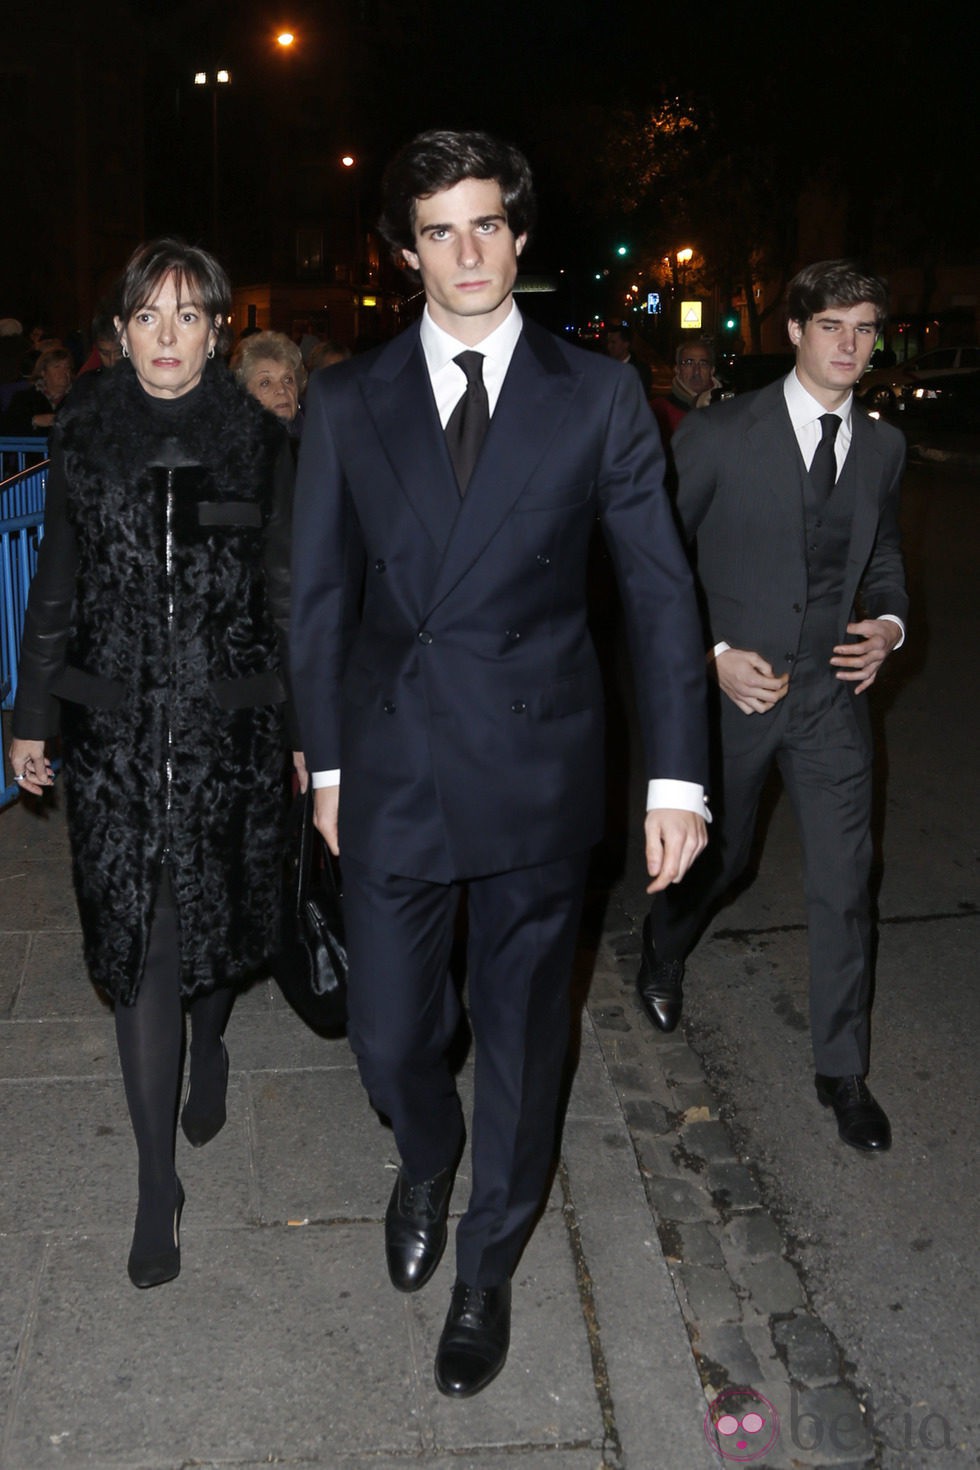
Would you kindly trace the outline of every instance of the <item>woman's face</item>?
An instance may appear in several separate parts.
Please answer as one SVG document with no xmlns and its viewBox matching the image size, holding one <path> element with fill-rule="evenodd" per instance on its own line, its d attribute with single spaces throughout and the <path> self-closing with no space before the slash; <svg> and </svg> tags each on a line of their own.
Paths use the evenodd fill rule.
<svg viewBox="0 0 980 1470">
<path fill-rule="evenodd" d="M 183 276 L 179 300 L 175 276 L 172 271 L 160 280 L 151 294 L 153 299 L 135 310 L 125 326 L 117 317 L 116 324 L 122 346 L 131 359 L 141 385 L 150 396 L 171 399 L 179 397 L 193 389 L 201 379 L 208 353 L 216 344 L 220 315 L 211 323 L 198 299 L 199 292 L 193 279 Z"/>
<path fill-rule="evenodd" d="M 42 383 L 43 389 L 47 396 L 56 401 L 61 399 L 67 393 L 72 381 L 72 369 L 70 360 L 48 362 L 45 367 L 42 374 Z"/>
<path fill-rule="evenodd" d="M 298 387 L 293 368 L 268 358 L 261 358 L 254 364 L 247 381 L 248 391 L 266 408 L 288 423 L 294 419 L 298 411 Z"/>
</svg>

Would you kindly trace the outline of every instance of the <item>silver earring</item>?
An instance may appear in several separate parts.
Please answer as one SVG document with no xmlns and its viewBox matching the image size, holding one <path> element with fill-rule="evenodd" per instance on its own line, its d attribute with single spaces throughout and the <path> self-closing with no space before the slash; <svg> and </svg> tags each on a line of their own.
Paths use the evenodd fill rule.
<svg viewBox="0 0 980 1470">
<path fill-rule="evenodd" d="M 121 352 L 123 357 L 128 359 L 130 354 L 129 355 L 128 347 L 124 341 L 121 345 Z"/>
<path fill-rule="evenodd" d="M 208 360 L 213 360 L 215 356 L 215 349 L 213 344 L 208 351 L 207 356 Z"/>
</svg>

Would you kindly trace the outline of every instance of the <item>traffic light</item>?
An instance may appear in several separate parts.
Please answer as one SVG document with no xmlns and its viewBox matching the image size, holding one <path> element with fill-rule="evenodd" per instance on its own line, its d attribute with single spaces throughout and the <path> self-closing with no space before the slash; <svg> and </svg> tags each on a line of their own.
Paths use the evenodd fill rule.
<svg viewBox="0 0 980 1470">
<path fill-rule="evenodd" d="M 740 323 L 739 315 L 732 307 L 722 313 L 720 326 L 722 333 L 733 335 L 739 331 Z"/>
<path fill-rule="evenodd" d="M 616 256 L 622 259 L 627 257 L 630 253 L 630 246 L 626 243 L 620 243 L 615 248 L 615 252 Z"/>
</svg>

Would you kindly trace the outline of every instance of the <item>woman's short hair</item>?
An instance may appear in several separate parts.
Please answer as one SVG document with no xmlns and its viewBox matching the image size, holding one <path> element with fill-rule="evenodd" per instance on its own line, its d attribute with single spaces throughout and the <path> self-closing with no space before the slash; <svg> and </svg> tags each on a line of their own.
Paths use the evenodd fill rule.
<svg viewBox="0 0 980 1470">
<path fill-rule="evenodd" d="M 419 135 L 399 152 L 386 169 L 382 184 L 383 207 L 378 229 L 399 261 L 402 249 L 415 250 L 416 200 L 449 189 L 468 178 L 498 182 L 510 230 L 516 236 L 531 233 L 536 213 L 533 179 L 528 161 L 518 149 L 486 133 L 474 131 L 431 130 Z"/>
<path fill-rule="evenodd" d="M 259 331 L 239 341 L 231 358 L 230 367 L 240 385 L 247 389 L 249 380 L 259 363 L 264 360 L 271 360 L 291 369 L 296 379 L 297 391 L 301 394 L 306 385 L 307 375 L 298 346 L 285 334 L 274 331 Z"/>
<path fill-rule="evenodd" d="M 225 270 L 211 254 L 200 247 L 190 245 L 179 237 L 165 237 L 140 244 L 129 259 L 119 284 L 119 321 L 124 328 L 135 312 L 149 303 L 159 286 L 168 275 L 174 274 L 178 297 L 190 293 L 210 320 L 218 336 L 218 350 L 225 352 L 230 341 L 229 315 L 231 308 L 231 285 Z"/>
<path fill-rule="evenodd" d="M 814 316 L 832 307 L 848 308 L 867 302 L 875 307 L 877 328 L 882 328 L 888 313 L 888 289 L 884 280 L 864 270 L 855 260 L 839 259 L 818 262 L 805 267 L 791 280 L 787 289 L 786 311 L 789 320 L 804 324 Z"/>
</svg>

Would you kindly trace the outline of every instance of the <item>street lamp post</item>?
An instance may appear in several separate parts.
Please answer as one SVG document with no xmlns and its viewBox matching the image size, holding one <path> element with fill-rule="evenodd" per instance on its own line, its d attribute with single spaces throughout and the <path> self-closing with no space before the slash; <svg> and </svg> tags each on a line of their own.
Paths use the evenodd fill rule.
<svg viewBox="0 0 980 1470">
<path fill-rule="evenodd" d="M 211 248 L 217 253 L 219 248 L 218 228 L 219 206 L 218 96 L 219 89 L 231 84 L 230 72 L 224 68 L 219 68 L 210 73 L 201 70 L 194 74 L 194 85 L 210 88 L 211 95 Z"/>
</svg>

